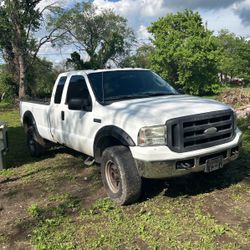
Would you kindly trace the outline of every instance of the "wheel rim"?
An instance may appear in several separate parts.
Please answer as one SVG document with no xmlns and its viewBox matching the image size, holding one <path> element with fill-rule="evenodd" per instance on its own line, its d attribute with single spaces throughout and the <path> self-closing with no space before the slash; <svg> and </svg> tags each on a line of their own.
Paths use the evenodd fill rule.
<svg viewBox="0 0 250 250">
<path fill-rule="evenodd" d="M 112 161 L 111 160 L 107 162 L 105 166 L 105 173 L 107 182 L 110 189 L 113 193 L 115 193 L 119 192 L 121 184 L 121 180 L 120 173 L 118 166 Z"/>
</svg>

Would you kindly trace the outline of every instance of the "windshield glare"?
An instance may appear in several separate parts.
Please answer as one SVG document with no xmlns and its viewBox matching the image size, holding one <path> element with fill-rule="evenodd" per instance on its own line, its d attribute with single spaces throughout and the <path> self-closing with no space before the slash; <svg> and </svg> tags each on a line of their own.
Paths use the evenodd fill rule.
<svg viewBox="0 0 250 250">
<path fill-rule="evenodd" d="M 148 70 L 119 70 L 117 71 L 113 71 L 92 73 L 88 75 L 91 85 L 97 100 L 101 103 L 105 103 L 113 101 L 117 101 L 126 99 L 130 99 L 147 97 L 161 95 L 173 95 L 178 94 L 176 90 L 165 81 L 161 77 L 154 73 Z"/>
</svg>

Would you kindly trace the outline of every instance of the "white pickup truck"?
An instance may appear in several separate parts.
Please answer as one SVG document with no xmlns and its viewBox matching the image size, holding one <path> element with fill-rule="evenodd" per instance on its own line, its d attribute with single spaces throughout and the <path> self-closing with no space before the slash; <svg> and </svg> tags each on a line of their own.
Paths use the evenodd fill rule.
<svg viewBox="0 0 250 250">
<path fill-rule="evenodd" d="M 235 113 L 229 106 L 216 101 L 180 94 L 159 76 L 151 71 L 143 69 L 113 69 L 109 70 L 92 70 L 63 73 L 58 76 L 51 97 L 50 103 L 41 103 L 21 101 L 20 106 L 21 120 L 27 135 L 28 146 L 33 156 L 39 156 L 50 142 L 61 144 L 89 156 L 89 162 L 101 163 L 101 173 L 104 186 L 110 198 L 121 204 L 127 204 L 135 202 L 140 196 L 142 178 L 156 178 L 160 179 L 184 175 L 194 172 L 202 171 L 207 173 L 221 168 L 226 164 L 238 157 L 242 139 L 241 132 L 237 127 Z"/>
</svg>

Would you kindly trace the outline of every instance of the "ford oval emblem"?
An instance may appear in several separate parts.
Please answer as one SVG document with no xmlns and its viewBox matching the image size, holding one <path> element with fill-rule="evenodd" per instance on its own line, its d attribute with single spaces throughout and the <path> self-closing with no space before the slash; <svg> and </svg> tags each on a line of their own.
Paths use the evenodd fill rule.
<svg viewBox="0 0 250 250">
<path fill-rule="evenodd" d="M 204 132 L 205 135 L 212 135 L 216 133 L 218 131 L 216 127 L 213 127 L 206 129 Z"/>
</svg>

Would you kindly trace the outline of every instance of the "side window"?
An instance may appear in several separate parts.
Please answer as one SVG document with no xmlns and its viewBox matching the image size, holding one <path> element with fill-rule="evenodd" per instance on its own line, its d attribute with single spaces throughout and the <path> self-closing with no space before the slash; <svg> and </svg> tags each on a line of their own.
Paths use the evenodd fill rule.
<svg viewBox="0 0 250 250">
<path fill-rule="evenodd" d="M 64 87 L 67 77 L 61 77 L 59 80 L 56 90 L 54 101 L 54 103 L 59 104 L 61 103 L 61 100 Z"/>
<path fill-rule="evenodd" d="M 89 105 L 91 105 L 91 98 L 86 84 L 85 79 L 83 76 L 72 76 L 70 80 L 67 94 L 66 103 L 67 105 L 70 99 L 84 99 L 88 101 Z"/>
</svg>

